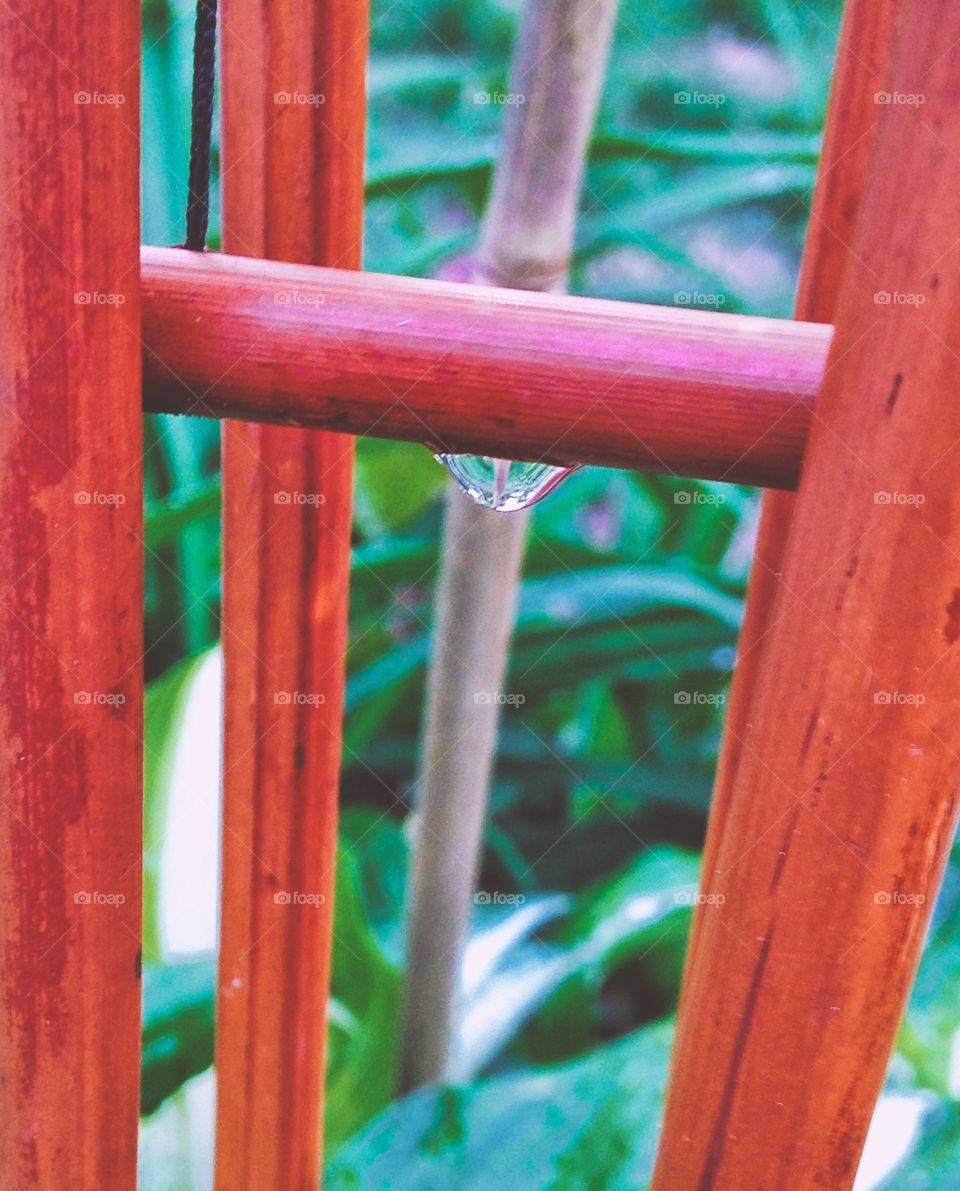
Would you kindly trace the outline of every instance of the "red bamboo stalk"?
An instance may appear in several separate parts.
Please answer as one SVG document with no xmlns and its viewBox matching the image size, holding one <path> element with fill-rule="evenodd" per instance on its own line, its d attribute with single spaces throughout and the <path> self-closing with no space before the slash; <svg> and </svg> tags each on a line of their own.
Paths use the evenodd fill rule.
<svg viewBox="0 0 960 1191">
<path fill-rule="evenodd" d="M 873 97 L 885 86 L 889 69 L 896 0 L 848 0 L 841 29 L 823 148 L 802 265 L 795 312 L 798 319 L 832 324 L 835 305 L 850 254 L 878 109 Z M 704 882 L 712 880 L 738 761 L 751 736 L 750 701 L 763 648 L 772 625 L 773 608 L 780 588 L 782 560 L 794 504 L 792 494 L 772 491 L 765 494 L 729 700 L 703 858 Z M 695 912 L 689 952 L 694 949 L 704 915 Z"/>
<path fill-rule="evenodd" d="M 955 101 L 960 39 L 960 6 L 942 8 L 934 25 L 920 0 L 901 0 L 890 91 L 903 100 L 882 106 L 847 277 L 837 306 L 836 333 L 790 530 L 770 636 L 757 669 L 750 740 L 736 768 L 710 892 L 725 900 L 704 911 L 678 1032 L 655 1188 L 850 1187 L 921 950 L 923 936 L 956 826 L 960 739 L 956 645 L 960 637 L 960 521 L 951 453 L 960 435 L 960 412 L 944 398 L 960 381 L 960 273 L 949 219 L 960 178 L 960 112 Z M 905 300 L 878 308 L 877 293 L 899 293 Z"/>
<path fill-rule="evenodd" d="M 222 901 L 217 1053 L 218 1103 L 216 1186 L 227 1191 L 316 1188 L 320 1180 L 322 1101 L 343 696 L 353 450 L 345 437 L 275 426 L 224 425 L 224 646 L 226 686 Z M 224 248 L 235 253 L 353 268 L 360 264 L 367 16 L 365 0 L 331 0 L 315 5 L 282 0 L 225 0 L 223 7 L 223 138 Z"/>
<path fill-rule="evenodd" d="M 135 1188 L 138 1113 L 141 942 L 142 520 L 138 240 L 140 6 L 138 0 L 100 0 L 58 5 L 12 0 L 0 7 L 0 192 L 0 302 L 3 308 L 0 359 L 0 655 L 3 659 L 0 687 L 0 997 L 0 1181 L 9 1188 Z"/>
<path fill-rule="evenodd" d="M 561 463 L 593 463 L 788 488 L 795 485 L 832 330 L 813 324 L 651 306 L 275 264 L 165 249 L 143 249 L 145 406 L 152 410 L 313 425 L 431 444 L 440 450 Z"/>
</svg>

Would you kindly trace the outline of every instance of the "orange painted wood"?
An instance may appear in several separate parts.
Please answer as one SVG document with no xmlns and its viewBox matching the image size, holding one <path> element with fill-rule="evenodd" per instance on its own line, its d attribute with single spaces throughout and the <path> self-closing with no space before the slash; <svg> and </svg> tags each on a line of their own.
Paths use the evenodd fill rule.
<svg viewBox="0 0 960 1191">
<path fill-rule="evenodd" d="M 592 463 L 791 488 L 796 482 L 832 331 L 821 325 L 463 285 L 190 254 L 177 249 L 143 249 L 145 404 L 151 410 L 329 426 L 338 430 L 418 441 L 446 450 L 565 463 Z"/>
<path fill-rule="evenodd" d="M 217 1046 L 218 1106 L 215 1184 L 226 1191 L 316 1189 L 320 1178 L 322 1101 L 342 716 L 352 484 L 352 446 L 344 437 L 277 426 L 224 424 L 224 646 L 226 683 L 222 902 Z M 226 0 L 222 6 L 224 247 L 234 253 L 352 268 L 360 264 L 367 17 L 365 1 Z"/>
<path fill-rule="evenodd" d="M 830 324 L 850 254 L 879 106 L 873 100 L 885 88 L 889 69 L 896 0 L 847 0 L 840 34 L 823 147 L 802 264 L 796 304 L 796 318 Z M 703 859 L 704 881 L 711 881 L 737 765 L 751 736 L 750 701 L 762 652 L 772 626 L 772 612 L 780 587 L 780 571 L 794 504 L 791 494 L 773 491 L 765 494 L 728 705 Z M 695 912 L 690 948 L 694 949 L 704 915 Z"/>
<path fill-rule="evenodd" d="M 0 658 L 0 1182 L 6 1188 L 131 1189 L 136 1185 L 140 1019 L 142 814 L 142 512 L 138 242 L 140 0 L 98 0 L 60 5 L 11 0 L 0 7 L 0 290 Z"/>
<path fill-rule="evenodd" d="M 737 766 L 709 892 L 718 897 L 704 909 L 680 1022 L 654 1188 L 827 1187 L 839 1191 L 851 1186 L 956 826 L 960 739 L 956 710 L 960 695 L 960 506 L 953 455 L 960 436 L 960 411 L 950 397 L 960 382 L 960 248 L 950 227 L 960 175 L 960 5 L 943 6 L 935 23 L 919 0 L 900 0 L 889 92 L 925 99 L 882 106 L 849 268 L 838 303 L 835 336 L 783 560 L 783 576 L 751 703 L 752 734 Z M 877 305 L 879 292 L 902 295 L 889 305 Z"/>
</svg>

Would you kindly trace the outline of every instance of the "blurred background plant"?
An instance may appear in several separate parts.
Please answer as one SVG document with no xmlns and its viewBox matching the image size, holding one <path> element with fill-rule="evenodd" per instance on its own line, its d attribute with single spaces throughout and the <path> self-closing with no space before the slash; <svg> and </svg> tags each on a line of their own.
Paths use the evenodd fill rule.
<svg viewBox="0 0 960 1191">
<path fill-rule="evenodd" d="M 757 513 L 757 495 L 747 489 L 593 469 L 577 473 L 534 511 L 520 602 L 476 912 L 464 968 L 465 1015 L 457 1044 L 457 1084 L 393 1100 L 403 965 L 402 904 L 445 474 L 424 448 L 369 439 L 359 442 L 348 693 L 326 1115 L 329 1186 L 336 1188 L 644 1187 L 650 1170 L 698 860 Z M 788 317 L 815 172 L 840 0 L 676 0 L 668 5 L 622 0 L 581 208 L 571 291 L 598 296 Z M 210 1187 L 219 694 L 219 435 L 216 423 L 151 416 L 146 429 L 147 555 L 147 883 L 142 1187 L 185 1190 Z M 515 1 L 373 0 L 365 267 L 381 272 L 444 276 L 475 246 L 503 110 L 482 97 L 503 92 L 519 7 Z M 952 865 L 857 1186 L 915 1190 L 960 1184 L 960 926 L 960 864 Z M 189 0 L 145 0 L 143 228 L 146 243 L 173 244 L 183 238 L 193 6 Z"/>
</svg>

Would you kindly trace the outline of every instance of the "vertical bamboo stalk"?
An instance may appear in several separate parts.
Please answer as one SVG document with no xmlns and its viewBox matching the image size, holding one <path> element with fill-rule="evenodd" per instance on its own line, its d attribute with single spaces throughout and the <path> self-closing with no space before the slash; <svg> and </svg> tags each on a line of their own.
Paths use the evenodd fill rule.
<svg viewBox="0 0 960 1191">
<path fill-rule="evenodd" d="M 950 220 L 960 179 L 960 111 L 956 103 L 960 5 L 945 6 L 934 26 L 920 0 L 900 0 L 891 77 L 880 112 L 851 260 L 837 307 L 835 338 L 783 560 L 783 576 L 751 703 L 752 733 L 736 767 L 709 890 L 726 899 L 704 910 L 681 1015 L 654 1188 L 850 1187 L 892 1047 L 956 824 L 960 742 L 956 715 L 960 632 L 960 511 L 951 454 L 960 435 L 960 414 L 947 398 L 960 382 L 960 272 Z"/>
<path fill-rule="evenodd" d="M 0 991 L 0 1181 L 12 1188 L 135 1188 L 138 1111 L 140 1001 L 142 650 L 142 509 L 138 245 L 139 0 L 93 0 L 55 5 L 12 0 L 0 7 L 0 195 L 0 335 L 0 657 Z"/>
<path fill-rule="evenodd" d="M 218 1094 L 216 1185 L 226 1190 L 316 1188 L 320 1175 L 322 1101 L 343 693 L 352 483 L 352 440 L 337 435 L 254 425 L 224 427 L 224 643 L 226 692 L 221 941 L 217 1052 Z M 315 5 L 283 0 L 224 0 L 222 25 L 224 248 L 230 252 L 341 267 L 359 267 L 361 250 L 367 20 L 366 0 L 325 0 Z M 277 292 L 277 304 L 298 302 L 297 293 Z"/>
<path fill-rule="evenodd" d="M 803 321 L 832 323 L 836 302 L 850 254 L 879 106 L 873 100 L 886 83 L 889 69 L 896 0 L 847 0 L 840 34 L 819 170 L 805 246 L 794 316 Z M 794 494 L 772 490 L 765 494 L 732 684 L 703 860 L 703 882 L 709 884 L 716 872 L 716 858 L 726 821 L 726 812 L 738 761 L 751 736 L 750 702 L 764 645 L 771 628 L 774 603 L 780 588 L 782 558 L 794 505 Z M 704 914 L 696 913 L 689 951 L 692 955 Z"/>
<path fill-rule="evenodd" d="M 407 965 L 399 1087 L 403 1092 L 449 1074 L 462 951 L 469 925 L 495 753 L 500 693 L 506 671 L 529 515 L 523 511 L 496 513 L 479 506 L 452 485 L 448 491 L 440 577 L 409 895 Z M 522 101 L 508 108 L 503 139 L 472 278 L 478 284 L 551 292 L 566 289 L 586 156 L 603 82 L 618 0 L 529 0 L 523 10 L 511 75 L 510 92 Z"/>
</svg>

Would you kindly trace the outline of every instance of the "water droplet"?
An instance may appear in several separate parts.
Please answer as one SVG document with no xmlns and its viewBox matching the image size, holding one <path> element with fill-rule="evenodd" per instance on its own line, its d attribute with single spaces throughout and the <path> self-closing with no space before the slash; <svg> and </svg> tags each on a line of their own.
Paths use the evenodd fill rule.
<svg viewBox="0 0 960 1191">
<path fill-rule="evenodd" d="M 517 511 L 531 506 L 547 494 L 566 476 L 576 469 L 552 466 L 547 464 L 518 462 L 479 456 L 438 454 L 437 459 L 444 464 L 463 491 L 479 504 L 489 509 L 502 512 Z"/>
</svg>

